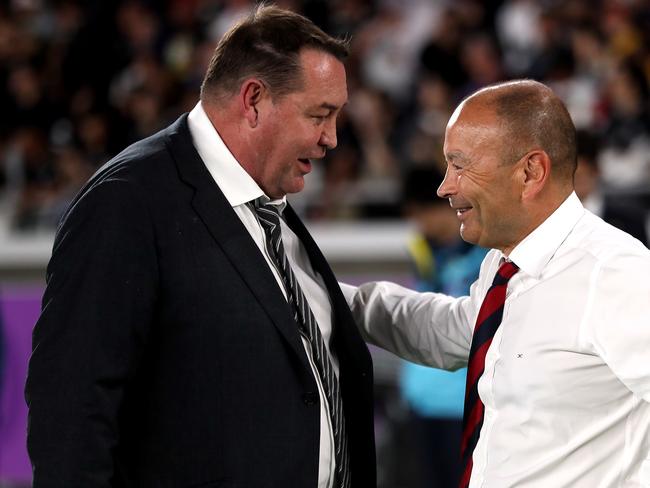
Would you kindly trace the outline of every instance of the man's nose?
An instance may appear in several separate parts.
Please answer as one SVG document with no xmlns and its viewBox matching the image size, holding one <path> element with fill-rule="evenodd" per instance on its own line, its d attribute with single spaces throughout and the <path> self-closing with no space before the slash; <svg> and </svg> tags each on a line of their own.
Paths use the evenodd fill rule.
<svg viewBox="0 0 650 488">
<path fill-rule="evenodd" d="M 326 122 L 322 131 L 319 143 L 321 146 L 325 146 L 328 149 L 333 149 L 337 146 L 336 121 L 332 121 L 330 122 Z"/>
<path fill-rule="evenodd" d="M 456 175 L 450 172 L 449 167 L 447 167 L 444 178 L 437 190 L 437 195 L 441 198 L 448 198 L 453 195 L 457 193 L 457 179 Z"/>
</svg>

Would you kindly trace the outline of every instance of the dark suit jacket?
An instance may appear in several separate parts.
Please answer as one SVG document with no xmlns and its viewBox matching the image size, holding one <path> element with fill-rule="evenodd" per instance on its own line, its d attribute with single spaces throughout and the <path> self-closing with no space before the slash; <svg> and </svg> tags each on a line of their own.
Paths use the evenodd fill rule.
<svg viewBox="0 0 650 488">
<path fill-rule="evenodd" d="M 192 144 L 185 114 L 169 128 L 126 149 L 95 174 L 71 205 L 58 230 L 48 271 L 42 314 L 35 328 L 26 392 L 29 408 L 28 448 L 34 468 L 34 487 L 149 487 L 316 488 L 319 452 L 319 410 L 317 388 L 290 309 L 258 248 L 211 177 Z M 306 248 L 314 269 L 321 274 L 329 292 L 333 313 L 332 346 L 340 361 L 340 380 L 349 439 L 353 487 L 376 487 L 372 400 L 372 363 L 329 265 L 290 206 L 284 215 Z"/>
</svg>

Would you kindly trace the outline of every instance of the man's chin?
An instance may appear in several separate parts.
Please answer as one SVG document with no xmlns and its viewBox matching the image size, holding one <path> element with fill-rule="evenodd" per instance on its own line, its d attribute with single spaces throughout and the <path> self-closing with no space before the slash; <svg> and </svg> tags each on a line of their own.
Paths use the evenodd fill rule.
<svg viewBox="0 0 650 488">
<path fill-rule="evenodd" d="M 294 194 L 303 191 L 305 185 L 304 176 L 296 176 L 291 182 L 285 189 L 284 194 Z"/>
<path fill-rule="evenodd" d="M 466 242 L 472 244 L 477 244 L 478 242 L 478 238 L 471 230 L 466 227 L 468 227 L 466 223 L 461 223 L 460 228 L 460 237 Z"/>
</svg>

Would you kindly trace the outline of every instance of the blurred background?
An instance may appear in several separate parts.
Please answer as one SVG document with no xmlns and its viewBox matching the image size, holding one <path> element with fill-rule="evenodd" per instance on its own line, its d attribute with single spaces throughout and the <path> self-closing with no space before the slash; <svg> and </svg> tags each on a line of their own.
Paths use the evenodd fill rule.
<svg viewBox="0 0 650 488">
<path fill-rule="evenodd" d="M 308 223 L 341 280 L 356 283 L 375 278 L 389 279 L 420 289 L 463 295 L 475 277 L 484 251 L 458 241 L 456 217 L 434 194 L 445 166 L 441 150 L 445 124 L 461 98 L 486 84 L 523 76 L 545 82 L 564 100 L 579 131 L 580 164 L 576 178 L 577 193 L 588 208 L 647 243 L 650 196 L 650 2 L 638 0 L 302 0 L 284 0 L 275 3 L 306 15 L 330 34 L 351 37 L 352 55 L 347 63 L 349 102 L 339 122 L 339 144 L 309 175 L 305 191 L 289 199 Z M 30 471 L 24 445 L 26 422 L 22 391 L 33 325 L 38 315 L 46 265 L 58 219 L 75 193 L 96 169 L 125 146 L 164 127 L 195 105 L 201 80 L 216 42 L 234 21 L 247 13 L 254 3 L 247 0 L 85 1 L 0 0 L 0 488 L 30 486 Z M 393 488 L 454 487 L 457 438 L 462 407 L 463 373 L 440 373 L 406 364 L 383 352 L 373 349 L 377 376 L 376 421 L 380 486 Z"/>
</svg>

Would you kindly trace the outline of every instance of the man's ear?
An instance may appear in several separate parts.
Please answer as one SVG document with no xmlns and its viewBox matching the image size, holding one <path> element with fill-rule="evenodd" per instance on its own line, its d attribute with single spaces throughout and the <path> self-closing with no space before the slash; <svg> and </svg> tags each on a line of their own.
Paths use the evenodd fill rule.
<svg viewBox="0 0 650 488">
<path fill-rule="evenodd" d="M 550 177 L 551 165 L 551 161 L 547 153 L 541 149 L 531 151 L 524 156 L 522 163 L 522 167 L 524 179 L 523 184 L 522 199 L 528 199 L 535 198 L 545 187 Z"/>
<path fill-rule="evenodd" d="M 267 90 L 265 85 L 258 79 L 254 78 L 251 78 L 244 81 L 241 86 L 239 95 L 240 103 L 244 117 L 251 128 L 255 128 L 259 122 L 258 106 L 260 102 L 266 94 Z"/>
</svg>

